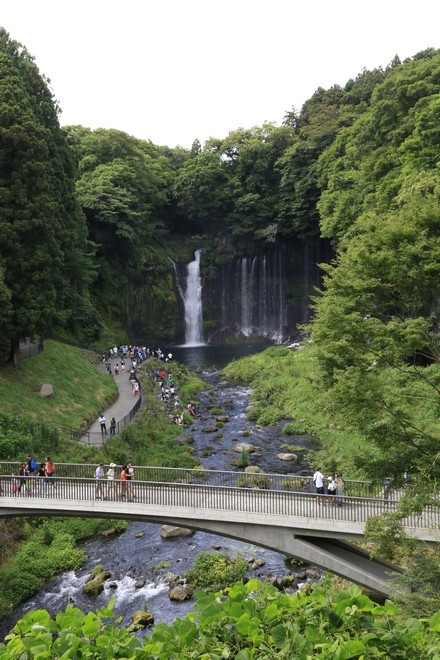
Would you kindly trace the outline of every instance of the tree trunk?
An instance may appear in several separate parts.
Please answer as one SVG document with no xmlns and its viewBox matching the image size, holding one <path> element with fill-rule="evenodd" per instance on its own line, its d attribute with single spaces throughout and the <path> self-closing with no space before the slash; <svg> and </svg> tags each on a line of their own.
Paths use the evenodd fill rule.
<svg viewBox="0 0 440 660">
<path fill-rule="evenodd" d="M 17 368 L 20 366 L 20 337 L 12 337 L 10 347 L 10 352 L 8 362 L 12 362 L 14 367 Z"/>
</svg>

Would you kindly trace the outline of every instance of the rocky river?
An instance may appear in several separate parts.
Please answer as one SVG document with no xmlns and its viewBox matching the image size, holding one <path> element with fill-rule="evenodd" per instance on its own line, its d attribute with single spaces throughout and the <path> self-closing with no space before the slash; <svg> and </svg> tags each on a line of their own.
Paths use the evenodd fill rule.
<svg viewBox="0 0 440 660">
<path fill-rule="evenodd" d="M 5 634 L 22 614 L 31 609 L 46 609 L 52 613 L 62 610 L 69 603 L 73 603 L 85 611 L 94 610 L 108 602 L 112 595 L 115 600 L 114 611 L 122 620 L 123 625 L 129 625 L 134 611 L 146 607 L 154 616 L 155 622 L 170 622 L 191 610 L 194 603 L 192 599 L 181 602 L 169 600 L 169 575 L 183 575 L 191 565 L 197 553 L 204 550 L 221 550 L 233 556 L 239 551 L 250 562 L 249 574 L 263 579 L 281 577 L 293 570 L 279 553 L 231 539 L 198 531 L 187 537 L 161 538 L 162 525 L 142 522 L 130 522 L 126 531 L 118 536 L 100 537 L 83 543 L 87 558 L 82 569 L 62 574 L 49 581 L 42 590 L 16 610 L 12 616 L 0 622 L 0 633 Z M 200 393 L 200 403 L 194 425 L 182 431 L 183 439 L 190 434 L 195 454 L 206 469 L 236 470 L 230 462 L 240 456 L 233 451 L 233 446 L 241 440 L 251 443 L 257 449 L 250 457 L 250 462 L 267 472 L 283 474 L 310 474 L 307 458 L 308 450 L 314 446 L 312 438 L 305 436 L 286 436 L 282 434 L 283 423 L 275 427 L 257 427 L 246 420 L 246 410 L 249 404 L 250 391 L 248 387 L 223 382 L 216 369 L 207 369 L 200 372 L 201 377 L 207 385 L 207 389 Z M 111 574 L 102 593 L 92 598 L 83 594 L 82 588 L 90 572 L 99 563 Z M 206 433 L 204 429 L 215 421 L 208 410 L 211 405 L 217 405 L 225 410 L 228 420 L 219 434 Z M 300 445 L 303 449 L 294 463 L 281 461 L 277 457 L 283 444 Z M 301 582 L 307 579 L 302 568 L 298 568 Z"/>
</svg>

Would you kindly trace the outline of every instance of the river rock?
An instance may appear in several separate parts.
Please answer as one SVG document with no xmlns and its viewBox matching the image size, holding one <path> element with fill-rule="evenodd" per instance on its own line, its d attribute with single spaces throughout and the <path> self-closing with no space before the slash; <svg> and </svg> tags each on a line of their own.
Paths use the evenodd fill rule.
<svg viewBox="0 0 440 660">
<path fill-rule="evenodd" d="M 145 578 L 139 578 L 134 584 L 135 589 L 140 589 L 144 587 L 146 583 L 146 582 Z"/>
<path fill-rule="evenodd" d="M 205 433 L 214 433 L 218 431 L 218 429 L 216 426 L 212 425 L 208 425 L 204 427 L 203 426 L 202 432 Z"/>
<path fill-rule="evenodd" d="M 92 596 L 96 596 L 100 594 L 104 589 L 102 582 L 98 579 L 94 579 L 89 581 L 84 584 L 82 590 L 85 595 Z"/>
<path fill-rule="evenodd" d="M 297 455 L 293 453 L 279 453 L 277 456 L 278 459 L 284 461 L 293 461 L 298 459 Z"/>
<path fill-rule="evenodd" d="M 215 420 L 219 422 L 225 423 L 229 422 L 229 417 L 226 415 L 219 415 L 215 417 Z"/>
<path fill-rule="evenodd" d="M 42 384 L 40 388 L 39 396 L 43 398 L 54 396 L 54 389 L 52 384 Z"/>
<path fill-rule="evenodd" d="M 177 585 L 170 590 L 169 595 L 170 600 L 179 601 L 183 601 L 189 599 L 191 595 L 186 587 L 182 585 Z"/>
<path fill-rule="evenodd" d="M 175 438 L 174 442 L 179 445 L 186 445 L 194 443 L 194 438 L 192 435 L 188 434 L 189 435 L 183 435 L 176 438 Z"/>
<path fill-rule="evenodd" d="M 195 530 L 179 527 L 168 525 L 163 525 L 161 529 L 161 538 L 183 537 L 192 536 L 195 532 Z"/>
<path fill-rule="evenodd" d="M 154 618 L 153 614 L 147 611 L 142 610 L 138 610 L 133 613 L 132 618 L 132 622 L 130 627 L 133 631 L 135 629 L 144 628 L 150 626 L 154 624 Z"/>
<path fill-rule="evenodd" d="M 247 466 L 244 470 L 245 473 L 258 474 L 264 473 L 264 472 L 260 467 L 256 466 Z"/>
<path fill-rule="evenodd" d="M 256 451 L 256 450 L 255 446 L 250 443 L 243 442 L 239 442 L 233 447 L 233 451 L 240 453 L 247 452 L 251 453 Z"/>
<path fill-rule="evenodd" d="M 109 529 L 102 531 L 101 535 L 107 537 L 113 536 L 117 533 L 115 528 L 109 528 Z"/>
<path fill-rule="evenodd" d="M 266 562 L 262 559 L 260 559 L 258 558 L 253 561 L 251 565 L 251 569 L 255 570 L 258 568 L 260 568 L 265 565 Z"/>
<path fill-rule="evenodd" d="M 136 534 L 135 534 L 134 538 L 143 538 L 145 534 L 145 532 L 140 532 Z"/>
</svg>

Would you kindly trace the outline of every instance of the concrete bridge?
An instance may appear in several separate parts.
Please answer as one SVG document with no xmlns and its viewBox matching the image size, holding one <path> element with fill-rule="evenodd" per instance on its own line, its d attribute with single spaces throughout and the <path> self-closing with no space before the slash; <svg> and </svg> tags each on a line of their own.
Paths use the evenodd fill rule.
<svg viewBox="0 0 440 660">
<path fill-rule="evenodd" d="M 57 466 L 56 478 L 32 477 L 23 481 L 20 493 L 15 492 L 20 480 L 10 473 L 16 474 L 16 464 L 1 463 L 0 480 L 3 491 L 0 497 L 0 516 L 72 516 L 142 520 L 201 530 L 249 542 L 314 564 L 384 595 L 389 595 L 389 574 L 399 570 L 390 564 L 371 557 L 349 542 L 364 539 L 365 522 L 372 516 L 395 510 L 400 494 L 394 493 L 394 499 L 383 499 L 372 484 L 364 482 L 345 482 L 346 491 L 357 494 L 340 496 L 333 505 L 329 495 L 318 502 L 315 494 L 310 491 L 309 477 L 165 468 L 135 467 L 135 480 L 125 488 L 122 482 L 97 481 L 93 477 L 95 466 L 65 464 Z M 440 515 L 437 506 L 401 521 L 407 536 L 430 542 L 438 542 Z"/>
</svg>

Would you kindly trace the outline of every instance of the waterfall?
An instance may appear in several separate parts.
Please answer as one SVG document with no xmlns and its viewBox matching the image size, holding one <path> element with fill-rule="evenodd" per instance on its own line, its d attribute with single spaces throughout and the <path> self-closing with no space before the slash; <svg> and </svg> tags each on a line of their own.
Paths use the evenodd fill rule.
<svg viewBox="0 0 440 660">
<path fill-rule="evenodd" d="M 201 249 L 195 251 L 195 259 L 186 266 L 186 276 L 184 279 L 183 286 L 175 264 L 172 261 L 175 270 L 177 287 L 184 305 L 185 325 L 185 346 L 196 346 L 204 344 L 203 337 L 202 295 L 202 288 L 200 270 L 200 263 Z"/>
<path fill-rule="evenodd" d="M 284 261 L 282 252 L 278 250 L 268 254 L 256 255 L 252 257 L 244 256 L 225 266 L 221 269 L 219 298 L 221 302 L 221 316 L 224 329 L 229 328 L 247 337 L 262 335 L 277 343 L 281 343 L 285 337 L 287 324 L 284 278 Z"/>
</svg>

